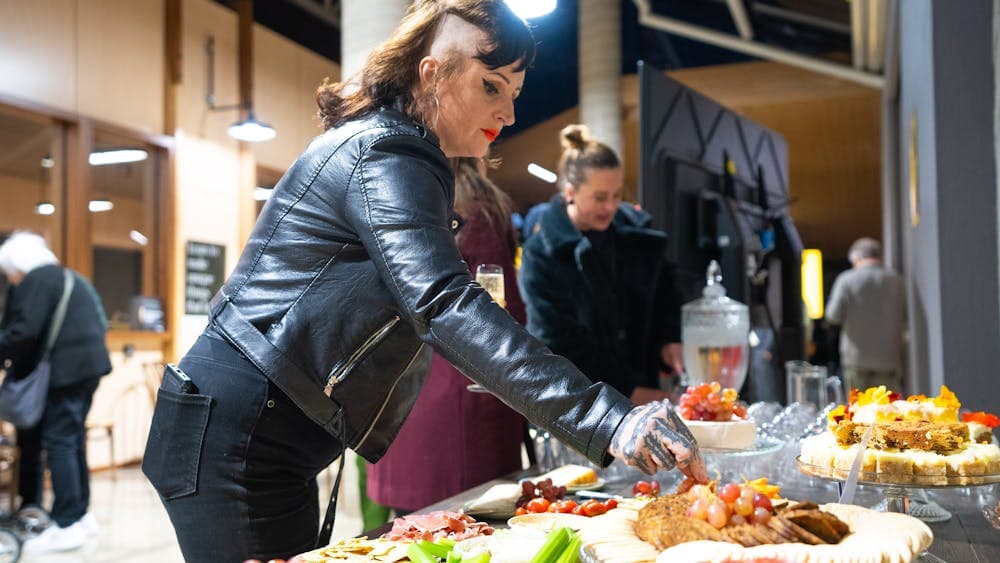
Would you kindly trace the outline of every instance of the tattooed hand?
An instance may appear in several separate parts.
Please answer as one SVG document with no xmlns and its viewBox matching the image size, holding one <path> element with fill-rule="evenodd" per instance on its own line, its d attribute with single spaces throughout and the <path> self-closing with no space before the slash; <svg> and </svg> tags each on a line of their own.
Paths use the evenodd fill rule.
<svg viewBox="0 0 1000 563">
<path fill-rule="evenodd" d="M 612 456 L 638 468 L 648 474 L 653 474 L 660 470 L 668 470 L 676 467 L 691 480 L 700 483 L 709 482 L 706 468 L 695 439 L 676 413 L 668 400 L 663 400 L 636 407 L 626 415 L 613 436 L 608 451 Z"/>
</svg>

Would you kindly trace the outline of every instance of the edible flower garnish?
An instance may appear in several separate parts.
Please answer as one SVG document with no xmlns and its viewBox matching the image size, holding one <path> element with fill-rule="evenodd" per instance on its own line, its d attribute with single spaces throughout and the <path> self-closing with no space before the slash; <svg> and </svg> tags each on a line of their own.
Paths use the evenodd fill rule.
<svg viewBox="0 0 1000 563">
<path fill-rule="evenodd" d="M 779 498 L 781 487 L 778 485 L 768 484 L 768 480 L 765 476 L 754 480 L 748 480 L 744 479 L 744 484 L 748 486 L 771 499 L 775 499 Z"/>
<path fill-rule="evenodd" d="M 928 400 L 927 396 L 923 394 L 916 394 L 914 395 L 910 395 L 907 399 L 908 402 L 917 403 L 923 402 Z"/>
<path fill-rule="evenodd" d="M 851 420 L 852 416 L 846 405 L 838 405 L 827 415 L 829 423 L 836 424 L 843 420 Z"/>
<path fill-rule="evenodd" d="M 872 387 L 859 394 L 854 404 L 861 406 L 869 404 L 889 404 L 891 392 L 884 386 L 879 386 L 877 387 Z"/>
<path fill-rule="evenodd" d="M 941 385 L 939 397 L 931 399 L 935 406 L 957 409 L 961 406 L 961 404 L 956 395 L 945 385 Z"/>
<path fill-rule="evenodd" d="M 970 422 L 976 422 L 984 425 L 992 429 L 1000 425 L 1000 417 L 991 413 L 987 413 L 983 411 L 979 411 L 975 412 L 970 412 L 962 413 L 962 421 L 967 423 Z"/>
</svg>

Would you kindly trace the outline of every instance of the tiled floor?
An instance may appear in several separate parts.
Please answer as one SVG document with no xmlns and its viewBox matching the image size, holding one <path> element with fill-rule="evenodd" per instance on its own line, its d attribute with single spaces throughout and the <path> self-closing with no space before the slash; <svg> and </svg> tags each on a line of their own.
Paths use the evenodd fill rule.
<svg viewBox="0 0 1000 563">
<path fill-rule="evenodd" d="M 24 556 L 21 561 L 25 563 L 93 563 L 124 562 L 163 563 L 183 561 L 168 518 L 154 490 L 137 467 L 121 468 L 114 474 L 107 471 L 94 474 L 91 479 L 92 499 L 90 508 L 101 524 L 101 534 L 79 550 L 56 555 Z M 357 535 L 361 530 L 356 482 L 356 472 L 353 460 L 347 460 L 334 536 L 343 537 Z M 322 473 L 319 479 L 321 506 L 325 509 L 329 490 L 333 481 L 335 469 Z"/>
</svg>

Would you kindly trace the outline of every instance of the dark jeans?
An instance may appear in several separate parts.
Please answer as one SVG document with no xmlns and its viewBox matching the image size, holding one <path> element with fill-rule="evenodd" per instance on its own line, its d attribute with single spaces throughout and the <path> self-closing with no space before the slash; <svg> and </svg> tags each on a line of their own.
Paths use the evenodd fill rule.
<svg viewBox="0 0 1000 563">
<path fill-rule="evenodd" d="M 22 499 L 21 506 L 41 504 L 44 480 L 44 469 L 41 459 L 43 449 L 47 454 L 47 464 L 50 471 L 54 497 L 51 517 L 61 527 L 67 527 L 82 518 L 87 511 L 90 499 L 89 472 L 86 456 L 86 436 L 85 423 L 99 379 L 90 379 L 73 385 L 49 390 L 46 400 L 46 406 L 41 423 L 32 429 L 18 429 L 18 445 L 21 450 L 21 471 L 19 489 Z"/>
<path fill-rule="evenodd" d="M 179 365 L 198 387 L 198 394 L 184 395 L 160 388 L 142 469 L 161 496 L 175 530 L 185 561 L 223 563 L 254 559 L 286 558 L 313 548 L 317 538 L 320 516 L 316 475 L 340 453 L 339 443 L 306 416 L 240 353 L 223 340 L 202 335 Z"/>
</svg>

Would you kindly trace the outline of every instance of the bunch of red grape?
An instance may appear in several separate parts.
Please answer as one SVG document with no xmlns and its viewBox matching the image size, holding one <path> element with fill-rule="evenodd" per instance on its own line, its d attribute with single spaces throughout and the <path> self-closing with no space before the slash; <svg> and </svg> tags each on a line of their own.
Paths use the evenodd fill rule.
<svg viewBox="0 0 1000 563">
<path fill-rule="evenodd" d="M 737 390 L 730 388 L 722 389 L 718 382 L 711 382 L 689 387 L 679 400 L 681 417 L 687 420 L 704 421 L 731 421 L 734 415 L 743 420 L 747 417 L 746 406 L 737 401 Z"/>
<path fill-rule="evenodd" d="M 707 485 L 696 485 L 687 493 L 692 503 L 686 512 L 689 517 L 704 520 L 719 530 L 727 525 L 741 525 L 748 524 L 765 525 L 773 514 L 773 507 L 769 497 L 749 486 L 730 483 L 723 486 L 716 493 Z"/>
<path fill-rule="evenodd" d="M 516 507 L 526 506 L 532 499 L 543 498 L 550 502 L 550 503 L 563 498 L 567 492 L 566 487 L 560 486 L 554 486 L 551 479 L 548 478 L 536 483 L 528 480 L 521 481 L 522 493 L 516 504 Z"/>
</svg>

